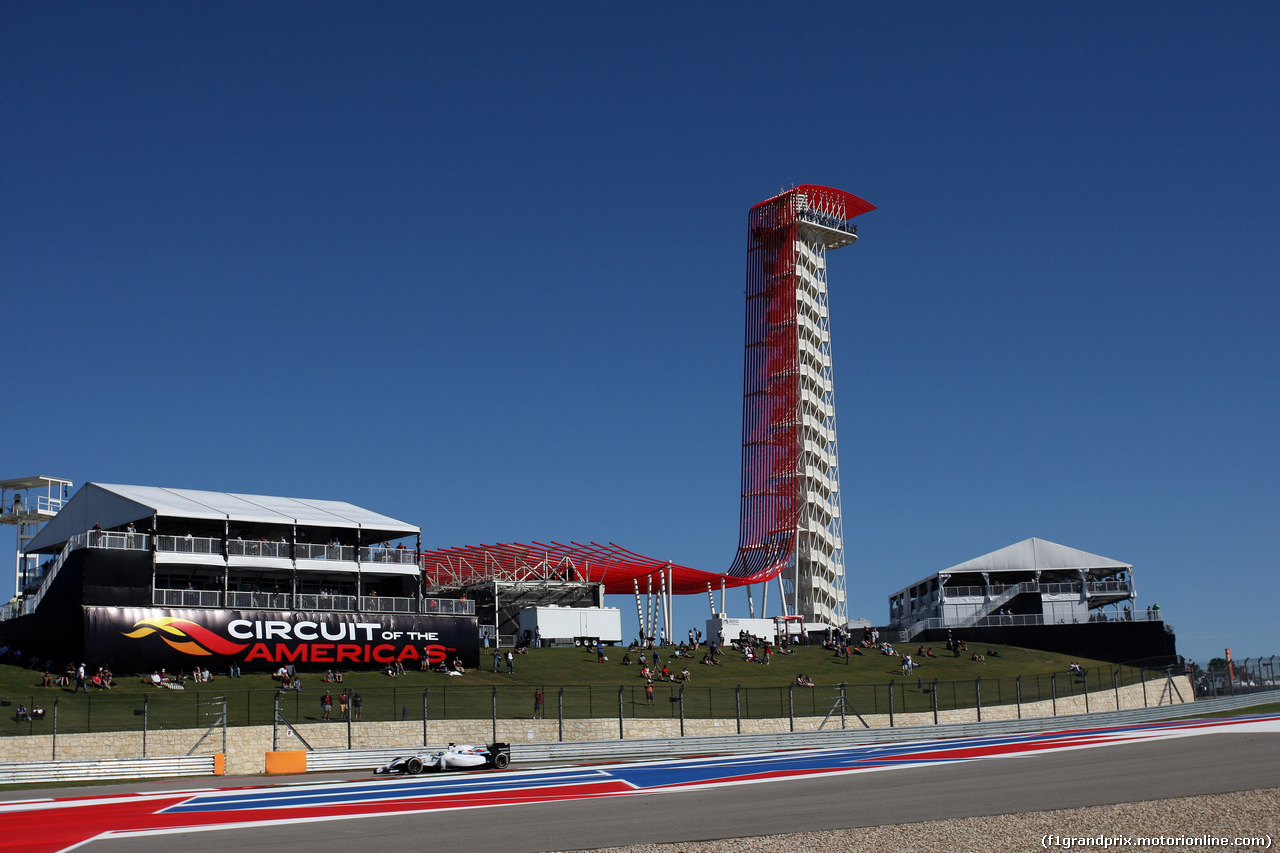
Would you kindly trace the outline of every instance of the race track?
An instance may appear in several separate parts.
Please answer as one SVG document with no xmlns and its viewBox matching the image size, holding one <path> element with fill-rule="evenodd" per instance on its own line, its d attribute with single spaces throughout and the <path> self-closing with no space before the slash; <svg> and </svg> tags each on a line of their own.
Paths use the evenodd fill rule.
<svg viewBox="0 0 1280 853">
<path fill-rule="evenodd" d="M 49 853 L 73 847 L 92 853 L 171 851 L 225 851 L 239 846 L 290 851 L 373 849 L 395 850 L 456 845 L 469 853 L 529 853 L 653 842 L 715 839 L 1041 810 L 1280 787 L 1280 717 L 1270 716 L 726 757 L 387 779 L 380 777 L 213 790 L 93 795 L 0 804 L 0 850 Z"/>
</svg>

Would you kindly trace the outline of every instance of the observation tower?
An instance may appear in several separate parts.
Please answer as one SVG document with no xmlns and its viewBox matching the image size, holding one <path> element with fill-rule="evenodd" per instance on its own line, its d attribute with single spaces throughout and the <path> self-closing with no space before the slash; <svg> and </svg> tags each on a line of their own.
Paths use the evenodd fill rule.
<svg viewBox="0 0 1280 853">
<path fill-rule="evenodd" d="M 840 625 L 848 621 L 827 273 L 827 251 L 855 244 L 858 230 L 851 220 L 875 206 L 847 192 L 817 185 L 801 185 L 755 205 L 748 215 L 748 242 L 740 543 L 728 576 L 752 583 L 778 579 L 784 616 L 802 616 L 806 621 Z M 768 610 L 766 586 L 763 610 Z"/>
</svg>

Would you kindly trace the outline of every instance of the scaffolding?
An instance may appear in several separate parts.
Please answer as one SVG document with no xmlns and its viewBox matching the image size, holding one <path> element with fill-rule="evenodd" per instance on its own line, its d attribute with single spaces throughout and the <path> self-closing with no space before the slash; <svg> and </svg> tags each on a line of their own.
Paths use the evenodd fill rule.
<svg viewBox="0 0 1280 853">
<path fill-rule="evenodd" d="M 40 580 L 40 570 L 37 555 L 26 555 L 26 549 L 45 522 L 51 520 L 61 509 L 67 500 L 73 483 L 69 480 L 45 476 L 33 476 L 0 480 L 0 523 L 17 527 L 15 566 L 14 597 L 20 596 Z"/>
</svg>

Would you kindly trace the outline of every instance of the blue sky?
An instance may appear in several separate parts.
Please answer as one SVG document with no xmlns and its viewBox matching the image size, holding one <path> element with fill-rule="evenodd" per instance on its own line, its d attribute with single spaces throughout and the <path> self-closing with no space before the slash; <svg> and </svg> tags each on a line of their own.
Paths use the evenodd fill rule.
<svg viewBox="0 0 1280 853">
<path fill-rule="evenodd" d="M 729 566 L 737 541 L 746 210 L 799 182 L 839 186 L 880 207 L 859 219 L 861 243 L 830 256 L 832 319 L 851 615 L 886 620 L 888 594 L 935 571 L 1034 535 L 1134 564 L 1141 605 L 1160 602 L 1187 657 L 1280 653 L 1275 625 L 1280 418 L 1277 271 L 1280 259 L 1280 7 L 1274 3 L 656 4 L 2 3 L 0 10 L 0 271 L 9 333 L 0 478 L 42 473 L 71 479 L 343 499 L 422 525 L 429 547 L 532 540 L 614 541 L 640 553 L 712 571 Z M 679 602 L 677 631 L 703 622 L 706 598 Z M 612 600 L 634 624 L 633 603 Z"/>
</svg>

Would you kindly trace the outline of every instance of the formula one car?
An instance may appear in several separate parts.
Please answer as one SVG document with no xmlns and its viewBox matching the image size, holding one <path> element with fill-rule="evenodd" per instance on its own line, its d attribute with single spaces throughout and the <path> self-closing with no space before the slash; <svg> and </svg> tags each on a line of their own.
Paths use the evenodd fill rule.
<svg viewBox="0 0 1280 853">
<path fill-rule="evenodd" d="M 402 773 L 415 775 L 427 770 L 454 770 L 488 768 L 503 770 L 510 764 L 510 747 L 508 743 L 494 743 L 487 746 L 457 745 L 451 743 L 446 749 L 432 753 L 423 753 L 398 756 L 373 771 L 377 775 Z"/>
</svg>

